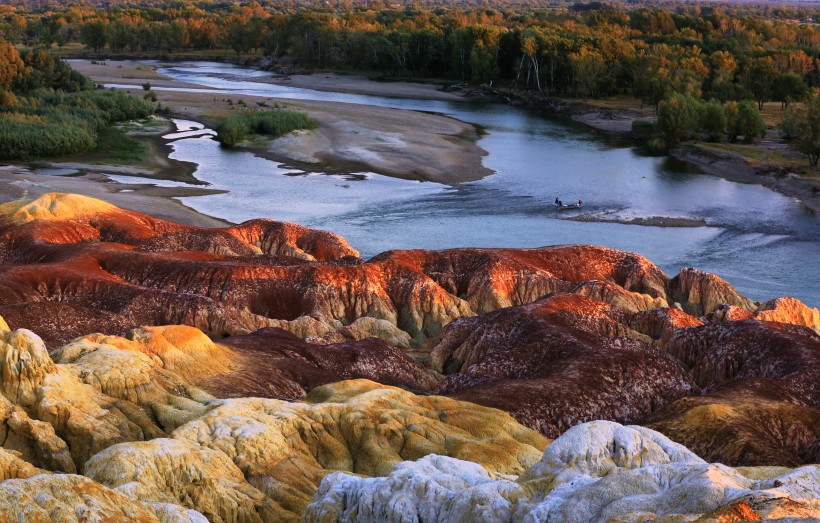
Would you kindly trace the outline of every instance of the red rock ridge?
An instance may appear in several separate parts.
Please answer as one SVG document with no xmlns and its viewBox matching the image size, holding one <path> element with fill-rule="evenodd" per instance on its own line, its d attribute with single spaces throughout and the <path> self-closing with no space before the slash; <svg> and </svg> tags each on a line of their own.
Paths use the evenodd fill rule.
<svg viewBox="0 0 820 523">
<path fill-rule="evenodd" d="M 212 391 L 223 396 L 248 395 L 300 398 L 308 388 L 338 379 L 364 377 L 421 392 L 439 392 L 507 410 L 524 423 L 551 437 L 582 421 L 604 418 L 628 423 L 646 421 L 694 449 L 715 449 L 714 460 L 732 463 L 794 464 L 817 456 L 818 412 L 818 312 L 789 297 L 757 305 L 717 276 L 686 268 L 672 280 L 642 256 L 601 247 L 572 245 L 526 249 L 474 249 L 390 251 L 365 261 L 337 235 L 282 222 L 255 220 L 229 228 L 207 229 L 178 225 L 81 197 L 51 194 L 29 204 L 0 204 L 0 312 L 17 326 L 35 330 L 52 349 L 89 331 L 123 335 L 136 325 L 192 325 L 231 346 L 237 369 L 212 377 Z M 729 439 L 719 445 L 716 434 Z"/>
</svg>

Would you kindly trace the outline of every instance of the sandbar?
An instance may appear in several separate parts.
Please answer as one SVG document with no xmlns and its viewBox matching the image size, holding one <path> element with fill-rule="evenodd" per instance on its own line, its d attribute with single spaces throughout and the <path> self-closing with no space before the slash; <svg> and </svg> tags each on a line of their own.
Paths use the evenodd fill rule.
<svg viewBox="0 0 820 523">
<path fill-rule="evenodd" d="M 230 224 L 227 221 L 205 215 L 185 206 L 174 198 L 217 194 L 225 191 L 194 187 L 161 187 L 152 185 L 116 183 L 100 172 L 90 171 L 82 176 L 62 176 L 36 173 L 29 166 L 21 164 L 0 164 L 0 203 L 16 200 L 33 199 L 50 192 L 61 192 L 79 194 L 103 200 L 122 208 L 149 214 L 155 217 L 189 225 L 208 227 L 221 227 Z"/>
<path fill-rule="evenodd" d="M 478 133 L 474 126 L 449 117 L 413 111 L 335 102 L 292 100 L 241 95 L 242 105 L 237 95 L 217 94 L 211 92 L 156 90 L 157 100 L 175 115 L 215 126 L 222 119 L 247 107 L 273 104 L 307 112 L 318 125 L 317 129 L 292 135 L 261 146 L 257 143 L 249 147 L 255 153 L 308 169 L 327 171 L 341 170 L 373 172 L 389 176 L 450 184 L 474 181 L 494 173 L 482 165 L 482 157 L 487 153 L 477 145 Z M 110 83 L 133 86 L 124 88 L 138 94 L 142 89 L 141 84 L 146 81 L 156 86 L 185 89 L 204 87 L 163 77 L 139 62 L 127 61 L 120 62 L 108 61 L 103 65 L 84 60 L 72 60 L 72 66 L 98 83 Z M 438 93 L 433 85 L 420 85 L 420 92 Z M 392 83 L 369 82 L 377 86 L 391 87 Z"/>
</svg>

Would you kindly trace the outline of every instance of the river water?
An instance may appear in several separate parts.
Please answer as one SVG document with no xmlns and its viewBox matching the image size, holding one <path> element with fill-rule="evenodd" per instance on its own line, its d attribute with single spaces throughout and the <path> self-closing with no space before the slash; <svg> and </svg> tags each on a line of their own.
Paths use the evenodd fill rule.
<svg viewBox="0 0 820 523">
<path fill-rule="evenodd" d="M 489 153 L 482 162 L 497 173 L 476 182 L 453 186 L 395 179 L 371 173 L 336 175 L 296 171 L 246 152 L 225 150 L 207 135 L 174 140 L 172 158 L 197 163 L 195 177 L 229 193 L 183 199 L 185 204 L 204 213 L 237 222 L 258 217 L 268 217 L 340 233 L 366 258 L 388 249 L 472 247 L 528 247 L 572 243 L 598 244 L 643 254 L 672 276 L 683 266 L 692 266 L 721 275 L 747 296 L 760 301 L 783 295 L 792 295 L 815 307 L 820 303 L 820 219 L 810 215 L 792 199 L 759 186 L 739 184 L 703 174 L 671 159 L 642 156 L 625 142 L 565 121 L 548 118 L 526 109 L 502 105 L 403 99 L 314 91 L 251 81 L 268 73 L 218 63 L 179 63 L 158 72 L 216 93 L 355 103 L 439 113 L 483 127 L 485 132 L 478 144 Z M 623 218 L 660 216 L 704 219 L 707 227 L 674 228 L 567 220 L 573 215 L 591 214 Z M 557 197 L 569 202 L 582 197 L 586 203 L 582 211 L 558 211 L 552 202 Z M 181 131 L 190 123 L 179 121 Z"/>
</svg>

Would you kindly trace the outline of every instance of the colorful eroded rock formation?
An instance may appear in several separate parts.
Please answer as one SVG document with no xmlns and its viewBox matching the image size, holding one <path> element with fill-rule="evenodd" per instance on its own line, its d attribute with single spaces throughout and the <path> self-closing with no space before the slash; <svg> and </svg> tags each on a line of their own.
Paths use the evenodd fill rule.
<svg viewBox="0 0 820 523">
<path fill-rule="evenodd" d="M 820 313 L 790 297 L 755 304 L 717 276 L 686 268 L 673 279 L 639 255 L 593 246 L 388 252 L 365 261 L 338 235 L 263 219 L 217 230 L 183 226 L 75 195 L 49 194 L 34 201 L 0 204 L 0 312 L 15 329 L 0 321 L 0 520 L 47 521 L 335 521 L 474 520 L 499 521 L 720 521 L 819 517 L 820 442 Z"/>
</svg>

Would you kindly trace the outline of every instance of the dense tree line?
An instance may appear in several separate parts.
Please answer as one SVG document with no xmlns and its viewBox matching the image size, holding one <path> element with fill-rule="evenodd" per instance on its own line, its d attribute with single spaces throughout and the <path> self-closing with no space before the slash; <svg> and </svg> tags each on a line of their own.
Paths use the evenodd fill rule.
<svg viewBox="0 0 820 523">
<path fill-rule="evenodd" d="M 751 105 L 761 109 L 765 101 L 778 101 L 794 122 L 804 109 L 790 107 L 792 101 L 805 99 L 820 81 L 820 8 L 772 5 L 745 6 L 687 3 L 516 1 L 483 2 L 431 0 L 416 2 L 286 0 L 236 3 L 232 2 L 132 0 L 106 3 L 104 8 L 79 3 L 53 4 L 31 11 L 13 7 L 0 8 L 0 27 L 6 37 L 18 43 L 51 47 L 81 42 L 90 52 L 111 54 L 176 53 L 191 51 L 233 51 L 239 55 L 254 52 L 289 70 L 327 69 L 366 72 L 392 77 L 425 78 L 490 86 L 508 93 L 588 98 L 627 94 L 657 108 L 661 122 L 673 108 L 684 107 L 670 120 L 679 124 L 653 127 L 655 143 L 671 144 L 700 132 L 713 139 L 751 139 L 760 133 L 752 129 L 760 117 Z M 791 131 L 808 128 L 794 124 Z"/>
<path fill-rule="evenodd" d="M 794 142 L 798 150 L 806 154 L 812 167 L 817 167 L 820 160 L 820 89 L 814 88 L 806 97 L 803 104 L 799 107 L 790 107 L 780 127 L 782 135 L 789 141 Z"/>
<path fill-rule="evenodd" d="M 66 63 L 41 50 L 19 52 L 12 44 L 0 39 L 0 160 L 25 159 L 73 154 L 87 151 L 95 148 L 98 132 L 111 123 L 150 116 L 154 111 L 154 103 L 115 91 L 96 91 L 91 80 L 75 71 Z"/>
<path fill-rule="evenodd" d="M 502 84 L 514 89 L 590 98 L 628 92 L 655 106 L 674 92 L 721 100 L 777 100 L 785 104 L 804 95 L 808 87 L 820 86 L 820 25 L 807 22 L 820 12 L 773 6 L 762 8 L 724 8 L 691 4 L 658 8 L 622 8 L 600 3 L 595 10 L 588 4 L 558 8 L 534 8 L 507 2 L 493 7 L 453 7 L 442 1 L 393 7 L 379 2 L 341 3 L 228 3 L 178 2 L 145 4 L 123 3 L 97 9 L 81 5 L 53 8 L 33 13 L 11 8 L 0 14 L 0 26 L 9 39 L 46 46 L 82 41 L 92 52 L 129 53 L 230 49 L 238 53 L 263 52 L 277 62 L 303 69 L 345 69 L 416 78 L 444 78 L 477 84 Z"/>
</svg>

